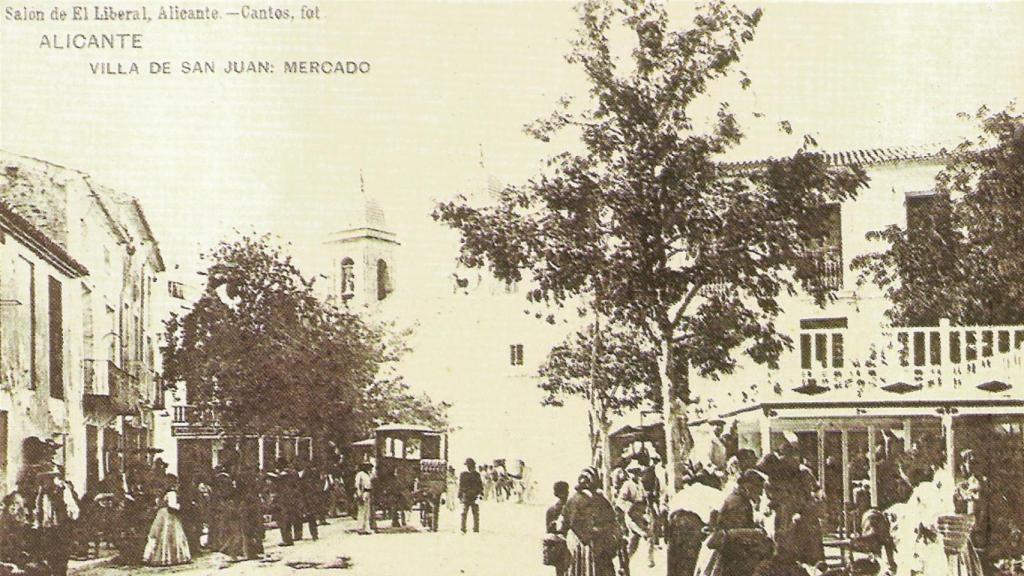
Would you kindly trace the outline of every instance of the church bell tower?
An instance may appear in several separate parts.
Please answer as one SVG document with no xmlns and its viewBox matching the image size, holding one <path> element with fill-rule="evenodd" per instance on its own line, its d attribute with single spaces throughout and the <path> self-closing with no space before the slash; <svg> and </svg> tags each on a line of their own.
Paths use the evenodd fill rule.
<svg viewBox="0 0 1024 576">
<path fill-rule="evenodd" d="M 331 258 L 331 293 L 328 300 L 352 310 L 375 308 L 390 297 L 395 292 L 394 269 L 394 248 L 400 245 L 396 234 L 388 230 L 383 211 L 377 202 L 366 194 L 361 177 L 360 203 L 351 212 L 346 228 L 332 234 L 324 243 Z"/>
</svg>

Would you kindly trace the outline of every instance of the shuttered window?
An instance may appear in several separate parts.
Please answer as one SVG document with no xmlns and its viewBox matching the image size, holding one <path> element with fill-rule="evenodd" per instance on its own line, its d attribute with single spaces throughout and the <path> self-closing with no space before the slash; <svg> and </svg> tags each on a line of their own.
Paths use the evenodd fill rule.
<svg viewBox="0 0 1024 576">
<path fill-rule="evenodd" d="M 63 317 L 62 288 L 61 282 L 51 276 L 48 284 L 49 300 L 49 370 L 50 393 L 51 397 L 61 399 L 65 397 L 64 382 L 64 362 Z"/>
</svg>

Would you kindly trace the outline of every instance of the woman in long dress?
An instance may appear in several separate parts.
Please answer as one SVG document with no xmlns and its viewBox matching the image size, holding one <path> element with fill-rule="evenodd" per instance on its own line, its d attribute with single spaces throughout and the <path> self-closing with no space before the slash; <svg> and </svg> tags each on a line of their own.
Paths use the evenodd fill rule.
<svg viewBox="0 0 1024 576">
<path fill-rule="evenodd" d="M 587 468 L 580 474 L 576 491 L 565 504 L 563 515 L 564 528 L 567 529 L 566 543 L 570 553 L 569 576 L 614 576 L 614 559 L 616 555 L 620 538 L 616 514 L 611 504 L 599 490 L 600 482 L 597 472 L 592 468 Z"/>
<path fill-rule="evenodd" d="M 150 566 L 169 566 L 187 563 L 191 561 L 191 555 L 186 534 L 181 520 L 179 516 L 179 505 L 177 497 L 177 479 L 171 475 L 170 487 L 161 500 L 163 505 L 158 511 L 150 528 L 143 556 L 143 562 Z"/>
</svg>

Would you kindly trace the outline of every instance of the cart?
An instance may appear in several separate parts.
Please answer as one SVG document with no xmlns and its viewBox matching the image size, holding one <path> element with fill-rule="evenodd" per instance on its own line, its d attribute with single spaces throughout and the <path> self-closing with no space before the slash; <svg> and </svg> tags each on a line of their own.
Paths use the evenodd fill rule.
<svg viewBox="0 0 1024 576">
<path fill-rule="evenodd" d="M 422 526 L 432 531 L 437 531 L 442 498 L 447 488 L 447 434 L 424 426 L 392 424 L 379 427 L 374 432 L 377 478 L 379 510 L 392 519 L 392 525 L 397 527 L 405 525 L 407 515 L 418 511 Z"/>
</svg>

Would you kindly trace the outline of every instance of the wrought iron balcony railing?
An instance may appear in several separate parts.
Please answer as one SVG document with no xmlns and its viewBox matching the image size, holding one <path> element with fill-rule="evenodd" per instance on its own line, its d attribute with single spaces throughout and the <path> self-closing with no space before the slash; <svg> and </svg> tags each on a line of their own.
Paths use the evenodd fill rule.
<svg viewBox="0 0 1024 576">
<path fill-rule="evenodd" d="M 173 424 L 180 424 L 211 425 L 219 423 L 219 419 L 214 408 L 188 405 L 179 405 L 173 407 Z"/>
<path fill-rule="evenodd" d="M 820 251 L 814 255 L 814 264 L 818 277 L 824 284 L 828 288 L 832 290 L 840 290 L 843 286 L 844 267 L 841 250 L 837 248 L 828 248 Z"/>
</svg>

